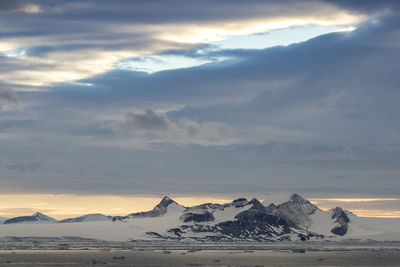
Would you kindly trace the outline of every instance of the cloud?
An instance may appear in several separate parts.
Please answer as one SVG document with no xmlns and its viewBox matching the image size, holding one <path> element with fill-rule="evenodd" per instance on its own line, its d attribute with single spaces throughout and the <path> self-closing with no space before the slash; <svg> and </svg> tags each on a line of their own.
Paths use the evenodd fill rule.
<svg viewBox="0 0 400 267">
<path fill-rule="evenodd" d="M 354 14 L 329 3 L 308 0 L 298 1 L 254 1 L 244 4 L 233 1 L 216 2 L 212 1 L 196 1 L 188 3 L 184 1 L 173 0 L 166 7 L 164 1 L 157 1 L 150 3 L 146 1 L 86 1 L 82 3 L 75 1 L 8 1 L 2 2 L 4 10 L 17 10 L 0 19 L 5 28 L 0 27 L 2 40 L 0 50 L 14 55 L 12 60 L 4 61 L 5 71 L 0 72 L 0 80 L 18 88 L 47 86 L 62 82 L 69 82 L 91 77 L 114 69 L 116 63 L 126 59 L 155 54 L 174 49 L 187 49 L 206 43 L 219 41 L 234 35 L 254 34 L 277 29 L 308 24 L 329 25 L 352 25 L 364 19 L 363 14 Z M 49 75 L 43 76 L 43 71 Z"/>
<path fill-rule="evenodd" d="M 138 113 L 130 112 L 125 115 L 123 120 L 120 126 L 122 129 L 133 130 L 153 130 L 157 131 L 162 130 L 167 130 L 171 122 L 167 119 L 165 115 L 161 114 L 156 114 L 153 110 L 149 109 L 142 113 Z"/>
<path fill-rule="evenodd" d="M 4 0 L 0 1 L 0 12 L 21 12 L 25 13 L 32 14 L 40 13 L 41 11 L 40 6 L 33 3 L 33 1 L 15 0 Z"/>
<path fill-rule="evenodd" d="M 155 192 L 257 192 L 279 190 L 308 192 L 399 195 L 400 129 L 398 123 L 399 75 L 399 17 L 394 15 L 377 18 L 361 25 L 354 31 L 324 35 L 302 43 L 262 50 L 230 50 L 217 53 L 232 56 L 233 60 L 184 69 L 172 70 L 149 74 L 120 70 L 114 70 L 73 83 L 66 83 L 47 87 L 45 92 L 18 92 L 21 108 L 8 114 L 7 132 L 0 134 L 2 148 L 0 161 L 28 161 L 32 157 L 45 164 L 33 174 L 1 170 L 1 190 L 20 189 L 30 191 L 132 193 Z M 22 123 L 30 115 L 40 118 L 34 124 Z M 174 53 L 190 54 L 190 49 Z M 19 121 L 19 127 L 9 127 Z M 1 68 L 7 70 L 2 63 Z"/>
<path fill-rule="evenodd" d="M 17 98 L 14 92 L 10 90 L 6 89 L 4 89 L 0 87 L 0 111 L 9 109 L 10 108 L 14 107 L 17 103 Z"/>
<path fill-rule="evenodd" d="M 326 2 L 331 3 L 343 8 L 352 10 L 360 12 L 372 13 L 373 14 L 378 14 L 386 11 L 386 12 L 390 11 L 399 10 L 400 6 L 400 5 L 399 1 L 393 0 L 383 0 L 379 1 L 369 0 L 362 1 L 352 0 L 341 0 L 329 1 L 330 0 L 324 2 Z"/>
<path fill-rule="evenodd" d="M 207 145 L 225 146 L 243 142 L 244 140 L 238 136 L 236 131 L 231 127 L 224 123 L 204 122 L 200 123 L 186 118 L 181 118 L 177 121 L 173 122 L 167 117 L 165 113 L 155 111 L 151 109 L 148 109 L 143 112 L 135 112 L 131 111 L 126 114 L 120 122 L 110 124 L 117 132 L 127 138 L 139 139 L 142 146 L 144 143 L 151 144 L 167 143 L 180 144 L 195 144 L 209 146 Z"/>
</svg>

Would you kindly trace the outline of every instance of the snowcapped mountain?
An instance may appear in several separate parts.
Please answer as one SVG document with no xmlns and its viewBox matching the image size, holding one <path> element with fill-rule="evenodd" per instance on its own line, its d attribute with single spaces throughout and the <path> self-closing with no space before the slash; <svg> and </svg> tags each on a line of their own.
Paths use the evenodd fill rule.
<svg viewBox="0 0 400 267">
<path fill-rule="evenodd" d="M 30 216 L 22 216 L 9 219 L 5 220 L 4 223 L 4 224 L 23 223 L 42 223 L 55 222 L 56 220 L 39 212 L 37 212 Z"/>
<path fill-rule="evenodd" d="M 113 217 L 112 216 L 108 216 L 101 214 L 86 214 L 88 215 L 79 216 L 79 217 L 64 219 L 57 222 L 62 223 L 72 223 L 81 222 L 98 221 L 108 221 L 112 220 Z"/>
<path fill-rule="evenodd" d="M 297 194 L 292 194 L 288 201 L 276 205 L 272 203 L 265 206 L 254 198 L 250 200 L 240 198 L 225 204 L 206 203 L 198 206 L 184 207 L 168 197 L 164 197 L 159 204 L 149 211 L 134 213 L 124 216 L 107 216 L 100 214 L 90 214 L 74 218 L 57 221 L 41 213 L 9 219 L 0 225 L 0 236 L 34 236 L 43 237 L 74 236 L 116 241 L 141 240 L 186 240 L 209 241 L 257 241 L 308 240 L 337 240 L 351 238 L 369 238 L 379 240 L 387 239 L 392 240 L 400 240 L 400 219 L 361 218 L 339 207 L 326 211 L 322 210 Z"/>
<path fill-rule="evenodd" d="M 295 227 L 306 228 L 312 221 L 310 215 L 316 212 L 319 208 L 297 194 L 291 194 L 289 201 L 282 203 L 277 206 L 273 205 L 268 206 L 268 210 L 273 214 L 285 220 L 291 227 Z"/>
<path fill-rule="evenodd" d="M 152 210 L 144 212 L 132 213 L 127 216 L 123 217 L 118 216 L 114 217 L 114 221 L 116 219 L 122 220 L 123 219 L 139 218 L 158 217 L 163 215 L 167 213 L 169 210 L 173 209 L 182 210 L 182 212 L 185 208 L 174 201 L 167 196 L 165 196 L 158 205 L 155 206 Z"/>
</svg>

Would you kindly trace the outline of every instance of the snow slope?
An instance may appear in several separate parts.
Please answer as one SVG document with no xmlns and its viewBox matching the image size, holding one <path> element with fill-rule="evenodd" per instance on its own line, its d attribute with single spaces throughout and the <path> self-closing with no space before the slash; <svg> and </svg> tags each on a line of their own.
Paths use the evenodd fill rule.
<svg viewBox="0 0 400 267">
<path fill-rule="evenodd" d="M 112 220 L 112 216 L 106 216 L 102 214 L 89 214 L 85 215 L 73 218 L 70 218 L 58 221 L 60 223 L 71 223 L 82 222 L 101 221 L 110 221 Z"/>
</svg>

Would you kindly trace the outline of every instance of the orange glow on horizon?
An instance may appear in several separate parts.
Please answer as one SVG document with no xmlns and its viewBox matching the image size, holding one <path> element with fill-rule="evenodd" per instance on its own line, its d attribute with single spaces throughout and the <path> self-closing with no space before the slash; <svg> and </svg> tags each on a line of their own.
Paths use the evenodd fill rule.
<svg viewBox="0 0 400 267">
<path fill-rule="evenodd" d="M 314 203 L 319 203 L 319 201 L 324 201 L 345 202 L 363 202 L 382 201 L 391 201 L 400 200 L 399 198 L 310 198 L 309 200 Z"/>
<path fill-rule="evenodd" d="M 100 213 L 113 216 L 118 215 L 126 215 L 131 213 L 150 210 L 161 201 L 162 197 L 144 196 L 93 195 L 56 194 L 0 194 L 0 216 L 9 218 L 19 216 L 30 215 L 38 211 L 56 219 L 61 219 L 80 216 L 85 214 L 96 213 Z M 200 196 L 190 197 L 177 197 L 169 196 L 178 203 L 184 206 L 191 206 L 209 202 L 216 203 L 224 203 L 231 202 L 233 199 L 228 199 L 213 197 L 204 197 Z"/>
<path fill-rule="evenodd" d="M 400 210 L 381 209 L 377 209 L 377 207 L 372 205 L 373 203 L 382 202 L 387 202 L 400 201 L 400 198 L 310 198 L 309 201 L 316 205 L 322 210 L 326 211 L 334 207 L 339 206 L 343 208 L 348 210 L 354 214 L 360 217 L 368 217 L 391 218 L 400 218 Z M 370 202 L 370 209 L 366 208 L 365 203 L 367 203 Z"/>
<path fill-rule="evenodd" d="M 9 218 L 13 217 L 29 215 L 39 211 L 56 219 L 62 219 L 79 216 L 92 213 L 100 213 L 113 216 L 118 215 L 126 215 L 135 212 L 150 210 L 161 201 L 162 197 L 141 195 L 130 196 L 122 195 L 85 195 L 63 194 L 0 194 L 0 216 Z M 361 203 L 381 201 L 400 201 L 399 198 L 311 198 L 309 200 L 323 210 L 328 210 L 339 205 L 360 217 L 375 217 L 400 218 L 400 210 L 381 210 L 371 206 L 371 208 L 356 206 Z M 202 196 L 173 196 L 169 196 L 178 203 L 184 206 L 192 206 L 205 203 L 230 203 L 234 198 L 219 196 L 210 197 Z"/>
</svg>

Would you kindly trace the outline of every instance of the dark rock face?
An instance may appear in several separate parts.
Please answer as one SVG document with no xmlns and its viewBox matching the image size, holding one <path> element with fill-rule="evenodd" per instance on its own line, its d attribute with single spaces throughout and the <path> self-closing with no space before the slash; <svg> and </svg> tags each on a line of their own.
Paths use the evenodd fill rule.
<svg viewBox="0 0 400 267">
<path fill-rule="evenodd" d="M 169 229 L 168 232 L 173 233 L 180 238 L 182 233 L 183 233 L 181 229 L 179 228 L 171 228 L 173 229 Z"/>
<path fill-rule="evenodd" d="M 275 214 L 273 213 L 277 211 L 277 206 L 274 204 L 272 203 L 266 207 L 266 210 L 270 213 Z"/>
<path fill-rule="evenodd" d="M 310 232 L 306 233 L 308 234 L 301 234 L 303 233 L 298 234 L 298 238 L 299 237 L 301 241 L 305 241 L 310 240 L 311 237 L 316 237 L 323 238 L 324 236 L 322 235 Z"/>
<path fill-rule="evenodd" d="M 273 215 L 268 214 L 257 210 L 250 210 L 241 213 L 235 218 L 238 220 L 224 222 L 217 224 L 216 227 L 221 230 L 223 234 L 238 238 L 255 237 L 261 235 L 268 236 L 279 235 L 291 232 L 287 226 L 286 222 Z M 273 227 L 280 227 L 284 229 L 278 232 Z"/>
<path fill-rule="evenodd" d="M 302 204 L 310 204 L 310 202 L 306 199 L 305 199 L 299 195 L 295 193 L 293 193 L 290 197 L 290 201 Z"/>
<path fill-rule="evenodd" d="M 263 237 L 271 237 L 275 235 L 279 236 L 290 232 L 287 222 L 274 215 L 269 213 L 263 205 L 257 200 L 253 199 L 250 203 L 254 205 L 249 209 L 242 212 L 235 216 L 235 220 L 223 222 L 216 225 L 216 229 L 225 235 L 237 238 L 243 238 L 254 237 L 258 238 L 263 239 Z"/>
<path fill-rule="evenodd" d="M 9 219 L 5 221 L 4 220 L 4 224 L 18 223 L 25 222 L 34 222 L 39 221 L 38 218 L 37 218 L 33 216 L 20 216 L 22 217 L 17 217 Z"/>
<path fill-rule="evenodd" d="M 234 200 L 233 199 L 233 203 L 236 203 L 248 201 L 247 200 L 246 198 L 239 198 Z"/>
<path fill-rule="evenodd" d="M 348 229 L 348 225 L 346 224 L 342 225 L 340 225 L 333 228 L 331 231 L 333 234 L 342 236 L 346 234 Z"/>
<path fill-rule="evenodd" d="M 165 237 L 156 232 L 146 232 L 147 235 L 153 236 L 164 239 Z"/>
<path fill-rule="evenodd" d="M 198 214 L 199 213 L 186 213 L 182 215 L 180 219 L 181 219 L 185 222 L 201 222 L 214 221 L 215 218 L 214 218 L 213 214 L 207 211 L 206 212 Z"/>
<path fill-rule="evenodd" d="M 121 221 L 127 218 L 127 216 L 113 216 L 112 219 L 113 222 L 117 221 Z"/>
<path fill-rule="evenodd" d="M 339 224 L 330 231 L 334 234 L 342 236 L 346 234 L 348 230 L 348 223 L 351 221 L 341 207 L 335 207 L 337 208 L 333 209 L 331 217 L 332 219 L 336 219 L 335 222 Z"/>
<path fill-rule="evenodd" d="M 209 225 L 195 224 L 193 225 L 182 225 L 181 228 L 183 230 L 189 230 L 193 232 L 199 233 L 210 232 L 217 232 L 214 226 Z"/>
<path fill-rule="evenodd" d="M 231 207 L 240 208 L 245 206 L 249 204 L 249 201 L 245 198 L 239 198 L 229 203 L 225 204 L 221 204 L 207 203 L 196 206 L 190 207 L 186 209 L 187 212 L 191 212 L 194 210 L 209 210 L 213 211 L 218 210 L 222 210 L 222 211 L 226 208 Z"/>
<path fill-rule="evenodd" d="M 349 223 L 350 221 L 350 220 L 347 215 L 342 208 L 338 207 L 336 207 L 335 209 L 334 207 L 331 218 L 334 219 L 336 219 L 336 222 L 343 223 Z"/>
<path fill-rule="evenodd" d="M 289 201 L 283 203 L 277 206 L 273 205 L 273 206 L 269 205 L 268 208 L 271 212 L 288 223 L 288 225 L 292 227 L 296 227 L 306 229 L 311 222 L 309 216 L 315 212 L 319 208 L 297 194 L 292 194 Z"/>
</svg>

